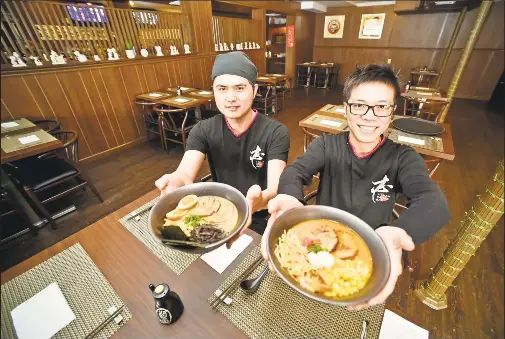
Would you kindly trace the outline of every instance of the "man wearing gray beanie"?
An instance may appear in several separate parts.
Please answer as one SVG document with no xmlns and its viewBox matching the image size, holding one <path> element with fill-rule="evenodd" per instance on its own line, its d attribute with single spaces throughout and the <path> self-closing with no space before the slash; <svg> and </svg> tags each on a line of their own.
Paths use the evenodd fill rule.
<svg viewBox="0 0 505 339">
<path fill-rule="evenodd" d="M 199 122 L 191 131 L 187 140 L 186 151 L 177 170 L 158 179 L 155 184 L 163 194 L 193 182 L 206 156 L 208 159 L 213 181 L 228 184 L 236 188 L 246 196 L 251 212 L 248 223 L 251 229 L 262 235 L 266 227 L 267 207 L 268 201 L 276 196 L 280 176 L 287 163 L 290 142 L 287 128 L 282 124 L 252 109 L 252 104 L 258 88 L 256 81 L 258 70 L 252 61 L 241 50 L 229 53 L 217 55 L 212 71 L 213 90 L 216 104 L 221 114 Z"/>
</svg>

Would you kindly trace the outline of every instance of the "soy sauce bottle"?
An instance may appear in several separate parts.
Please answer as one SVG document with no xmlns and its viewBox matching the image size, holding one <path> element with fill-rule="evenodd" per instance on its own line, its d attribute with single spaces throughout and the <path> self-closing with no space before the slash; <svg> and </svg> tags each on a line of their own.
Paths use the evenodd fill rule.
<svg viewBox="0 0 505 339">
<path fill-rule="evenodd" d="M 163 324 L 170 324 L 178 320 L 182 314 L 184 309 L 184 306 L 179 296 L 175 292 L 171 291 L 168 285 L 164 283 L 154 286 L 153 284 L 149 284 L 149 287 L 155 300 L 155 309 L 158 320 Z"/>
<path fill-rule="evenodd" d="M 177 95 L 180 96 L 182 95 L 182 90 L 179 85 L 178 87 L 177 85 Z"/>
</svg>

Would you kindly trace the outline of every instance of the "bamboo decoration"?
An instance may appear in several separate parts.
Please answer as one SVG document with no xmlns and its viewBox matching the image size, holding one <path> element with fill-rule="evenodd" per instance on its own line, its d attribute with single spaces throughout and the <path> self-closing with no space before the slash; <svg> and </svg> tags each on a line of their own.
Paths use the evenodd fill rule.
<svg viewBox="0 0 505 339">
<path fill-rule="evenodd" d="M 472 29 L 470 33 L 457 66 L 456 70 L 450 83 L 447 93 L 448 103 L 442 111 L 437 121 L 440 122 L 444 122 L 452 104 L 453 99 L 465 69 L 469 61 L 478 38 L 491 7 L 492 7 L 493 1 L 484 0 L 481 4 Z"/>
<path fill-rule="evenodd" d="M 443 254 L 430 275 L 425 281 L 420 281 L 416 282 L 415 295 L 424 303 L 430 307 L 437 310 L 447 308 L 447 300 L 446 291 L 471 258 L 504 213 L 504 159 L 502 158 L 491 181 L 487 185 L 483 193 L 477 196 L 477 200 L 472 207 L 469 212 L 465 213 L 462 225 L 457 234 Z"/>
</svg>

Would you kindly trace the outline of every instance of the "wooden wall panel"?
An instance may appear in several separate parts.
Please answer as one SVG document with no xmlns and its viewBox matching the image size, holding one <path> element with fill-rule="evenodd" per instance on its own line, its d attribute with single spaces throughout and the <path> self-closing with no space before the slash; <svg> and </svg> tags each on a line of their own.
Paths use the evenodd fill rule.
<svg viewBox="0 0 505 339">
<path fill-rule="evenodd" d="M 75 112 L 71 106 L 62 86 L 57 73 L 51 73 L 49 74 L 41 74 L 36 76 L 37 79 L 45 95 L 45 100 L 53 107 L 54 113 L 62 127 L 62 129 L 76 131 L 79 135 L 79 158 L 85 158 L 91 156 L 92 152 L 86 138 L 82 137 L 82 132 L 76 119 Z M 16 118 L 23 117 L 22 111 L 12 111 Z M 2 78 L 2 88 L 4 84 L 8 78 Z"/>
<path fill-rule="evenodd" d="M 33 96 L 33 92 L 31 92 L 23 77 L 12 78 L 1 85 L 1 95 L 2 99 L 11 112 L 20 112 L 22 117 L 33 119 L 45 119 L 41 109 L 39 107 Z"/>
<path fill-rule="evenodd" d="M 340 64 L 338 83 L 342 84 L 348 74 L 358 64 L 385 62 L 390 58 L 395 69 L 400 70 L 401 81 L 408 81 L 410 69 L 425 66 L 439 70 L 444 54 L 457 21 L 458 13 L 403 14 L 397 15 L 393 10 L 393 6 L 359 8 L 355 7 L 329 8 L 326 14 L 316 14 L 314 46 L 312 60 L 332 61 Z M 456 93 L 456 97 L 489 100 L 492 93 L 503 71 L 504 26 L 503 17 L 505 5 L 501 2 L 495 2 L 479 36 L 475 49 Z M 467 13 L 445 72 L 441 80 L 441 89 L 446 90 L 454 72 L 462 50 L 472 27 L 478 10 L 476 9 Z M 386 13 L 386 19 L 381 39 L 377 40 L 364 40 L 358 38 L 361 15 L 370 13 Z M 327 15 L 346 15 L 343 39 L 323 39 L 324 17 Z"/>
<path fill-rule="evenodd" d="M 125 62 L 82 65 L 50 69 L 28 69 L 2 73 L 1 82 L 1 120 L 9 120 L 22 117 L 37 119 L 53 119 L 59 121 L 63 129 L 75 130 L 79 135 L 79 154 L 81 160 L 89 161 L 116 149 L 141 141 L 145 138 L 145 128 L 141 108 L 135 104 L 135 98 L 138 94 L 175 86 L 184 86 L 211 89 L 211 72 L 215 54 L 208 54 L 199 56 L 166 57 L 162 59 L 141 59 Z M 254 62 L 260 62 L 261 50 L 246 51 Z"/>
</svg>

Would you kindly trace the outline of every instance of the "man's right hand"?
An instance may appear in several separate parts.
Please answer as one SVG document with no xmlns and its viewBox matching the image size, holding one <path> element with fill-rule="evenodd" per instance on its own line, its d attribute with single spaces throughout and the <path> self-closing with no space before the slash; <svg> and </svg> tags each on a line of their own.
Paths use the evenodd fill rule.
<svg viewBox="0 0 505 339">
<path fill-rule="evenodd" d="M 162 176 L 162 177 L 155 181 L 155 185 L 161 192 L 161 196 L 162 196 L 175 190 L 185 185 L 186 184 L 182 178 L 178 175 L 176 173 L 172 173 L 170 174 L 166 174 Z"/>
<path fill-rule="evenodd" d="M 302 207 L 303 205 L 299 200 L 292 196 L 284 194 L 279 194 L 274 198 L 269 201 L 268 206 L 268 210 L 270 214 L 265 232 L 265 233 L 269 230 L 276 219 L 285 212 L 291 209 L 298 207 Z M 271 270 L 273 270 L 271 264 L 268 260 L 267 251 L 267 238 L 263 236 L 261 244 L 261 251 L 264 258 L 268 263 Z"/>
</svg>

